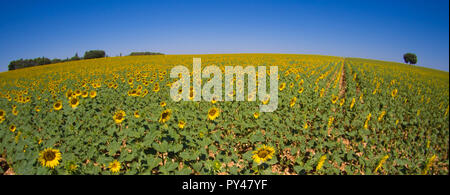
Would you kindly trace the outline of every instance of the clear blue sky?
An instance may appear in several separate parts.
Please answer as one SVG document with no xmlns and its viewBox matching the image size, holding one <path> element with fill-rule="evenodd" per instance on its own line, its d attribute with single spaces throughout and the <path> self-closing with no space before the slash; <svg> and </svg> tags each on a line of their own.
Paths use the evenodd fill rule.
<svg viewBox="0 0 450 195">
<path fill-rule="evenodd" d="M 33 58 L 43 56 L 51 58 L 60 58 L 71 57 L 77 52 L 81 57 L 86 50 L 97 49 L 105 50 L 109 56 L 126 55 L 133 51 L 155 51 L 170 54 L 229 53 L 284 53 L 317 54 L 366 58 L 402 62 L 402 55 L 407 52 L 417 53 L 418 65 L 448 71 L 449 67 L 449 0 L 418 1 L 380 0 L 327 1 L 323 0 L 293 1 L 240 1 L 228 0 L 224 1 L 212 0 L 205 1 L 171 0 L 158 1 L 106 0 L 78 1 L 70 0 L 55 1 L 45 0 L 34 1 L 10 0 L 0 0 L 0 71 L 6 71 L 9 61 L 21 58 Z"/>
</svg>

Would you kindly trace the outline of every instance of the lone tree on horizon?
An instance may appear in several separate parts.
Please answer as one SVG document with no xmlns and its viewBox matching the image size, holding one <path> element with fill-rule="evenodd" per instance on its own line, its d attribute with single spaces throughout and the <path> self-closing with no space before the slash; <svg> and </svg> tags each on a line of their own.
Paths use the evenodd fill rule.
<svg viewBox="0 0 450 195">
<path fill-rule="evenodd" d="M 403 55 L 403 60 L 404 58 L 405 63 L 414 64 L 418 63 L 417 62 L 417 56 L 413 53 L 407 53 Z"/>
</svg>

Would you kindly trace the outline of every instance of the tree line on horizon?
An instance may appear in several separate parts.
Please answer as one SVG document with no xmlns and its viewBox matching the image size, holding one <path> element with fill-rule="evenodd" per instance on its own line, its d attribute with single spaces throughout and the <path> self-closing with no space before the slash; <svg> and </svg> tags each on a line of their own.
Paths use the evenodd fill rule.
<svg viewBox="0 0 450 195">
<path fill-rule="evenodd" d="M 13 70 L 30 67 L 44 65 L 58 63 L 71 61 L 75 61 L 85 59 L 90 59 L 108 57 L 105 51 L 101 50 L 88 50 L 90 51 L 86 51 L 83 57 L 79 57 L 77 52 L 73 57 L 69 58 L 63 59 L 54 58 L 56 59 L 51 59 L 44 57 L 40 57 L 32 59 L 22 59 L 11 61 L 8 66 L 8 70 Z M 155 52 L 133 52 L 129 54 L 129 56 L 150 55 L 164 55 L 163 53 Z"/>
</svg>

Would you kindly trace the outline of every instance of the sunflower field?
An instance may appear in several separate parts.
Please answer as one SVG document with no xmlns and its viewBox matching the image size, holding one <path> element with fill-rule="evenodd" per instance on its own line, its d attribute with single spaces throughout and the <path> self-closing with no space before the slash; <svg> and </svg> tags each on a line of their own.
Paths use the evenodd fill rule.
<svg viewBox="0 0 450 195">
<path fill-rule="evenodd" d="M 308 174 L 376 175 L 381 174 L 406 175 L 419 174 L 449 174 L 449 73 L 404 64 L 362 59 L 312 55 L 275 54 L 221 54 L 217 55 L 167 55 L 112 57 L 68 62 L 34 67 L 0 73 L 0 174 L 146 174 L 178 175 L 197 174 L 201 175 Z M 179 78 L 169 78 L 171 67 L 183 65 L 192 70 L 193 57 L 202 59 L 202 67 L 217 65 L 224 71 L 224 66 L 278 66 L 278 108 L 273 112 L 259 112 L 259 105 L 266 103 L 258 98 L 254 101 L 173 101 L 170 96 L 170 86 Z"/>
</svg>

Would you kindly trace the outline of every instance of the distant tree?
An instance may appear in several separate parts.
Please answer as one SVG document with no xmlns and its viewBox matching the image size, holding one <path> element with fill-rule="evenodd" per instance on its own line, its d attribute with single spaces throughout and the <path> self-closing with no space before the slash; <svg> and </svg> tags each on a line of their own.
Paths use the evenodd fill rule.
<svg viewBox="0 0 450 195">
<path fill-rule="evenodd" d="M 8 66 L 8 70 L 15 70 L 16 69 L 15 66 L 15 61 L 11 61 L 9 65 Z"/>
<path fill-rule="evenodd" d="M 63 60 L 56 58 L 54 59 L 52 59 L 51 62 L 52 64 L 57 63 L 63 62 L 61 61 Z"/>
<path fill-rule="evenodd" d="M 71 61 L 80 60 L 81 59 L 78 55 L 78 53 L 76 53 L 75 56 L 74 56 L 70 59 Z"/>
<path fill-rule="evenodd" d="M 86 59 L 101 58 L 105 57 L 106 55 L 105 51 L 101 50 L 89 50 L 91 51 L 86 51 L 84 57 L 82 58 Z"/>
<path fill-rule="evenodd" d="M 403 55 L 403 60 L 404 58 L 405 63 L 414 64 L 418 63 L 417 62 L 417 56 L 415 54 L 411 53 L 407 53 Z"/>
<path fill-rule="evenodd" d="M 130 53 L 130 56 L 134 56 L 145 55 L 164 55 L 163 53 L 155 52 L 134 52 Z"/>
<path fill-rule="evenodd" d="M 38 58 L 34 59 L 36 65 L 42 65 L 51 64 L 51 60 L 49 58 L 43 57 Z"/>
</svg>

